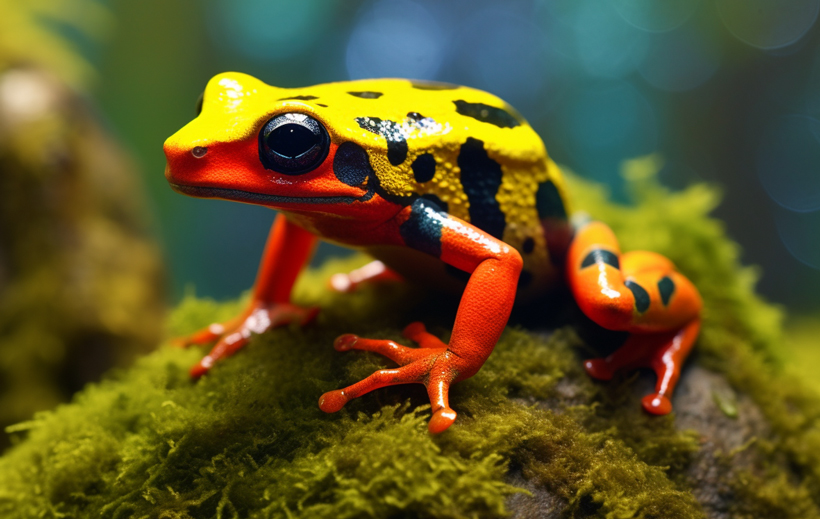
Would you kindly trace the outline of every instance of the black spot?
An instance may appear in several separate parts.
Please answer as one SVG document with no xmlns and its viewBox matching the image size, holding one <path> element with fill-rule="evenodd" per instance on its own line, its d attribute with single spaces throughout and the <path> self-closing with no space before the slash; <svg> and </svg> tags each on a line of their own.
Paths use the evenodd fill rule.
<svg viewBox="0 0 820 519">
<path fill-rule="evenodd" d="M 567 214 L 563 201 L 557 188 L 552 181 L 548 180 L 539 184 L 536 194 L 536 208 L 540 219 L 552 218 L 567 219 Z"/>
<path fill-rule="evenodd" d="M 624 284 L 633 294 L 635 302 L 635 306 L 639 313 L 645 312 L 650 307 L 650 298 L 648 292 L 638 284 L 632 281 L 626 281 Z"/>
<path fill-rule="evenodd" d="M 326 107 L 328 107 L 328 105 L 319 103 L 316 103 L 317 106 Z"/>
<path fill-rule="evenodd" d="M 592 265 L 600 263 L 607 264 L 617 269 L 620 269 L 619 260 L 617 255 L 610 251 L 602 249 L 595 249 L 588 254 L 583 260 L 580 268 L 583 269 Z"/>
<path fill-rule="evenodd" d="M 529 254 L 533 251 L 535 246 L 535 242 L 533 238 L 531 237 L 527 237 L 523 243 L 522 247 L 523 251 L 525 254 Z"/>
<path fill-rule="evenodd" d="M 376 175 L 371 166 L 367 153 L 363 148 L 354 142 L 349 141 L 341 144 L 338 148 L 334 157 L 333 164 L 333 171 L 336 177 L 343 183 L 347 185 L 356 187 L 360 186 L 370 177 Z"/>
<path fill-rule="evenodd" d="M 443 82 L 425 81 L 415 81 L 411 81 L 412 88 L 423 90 L 451 90 L 458 89 L 459 85 L 448 83 Z"/>
<path fill-rule="evenodd" d="M 421 198 L 428 200 L 439 207 L 439 211 L 448 212 L 449 210 L 448 204 L 440 199 L 437 195 L 429 193 L 427 194 L 421 195 Z"/>
<path fill-rule="evenodd" d="M 408 147 L 404 132 L 400 125 L 394 121 L 387 120 L 383 120 L 377 117 L 360 117 L 355 119 L 360 127 L 368 131 L 381 135 L 386 139 L 387 145 L 387 157 L 391 164 L 395 166 L 402 164 L 407 159 Z"/>
<path fill-rule="evenodd" d="M 501 166 L 488 156 L 482 141 L 469 137 L 461 147 L 457 162 L 461 172 L 461 182 L 470 205 L 469 209 L 470 223 L 501 240 L 506 225 L 505 217 L 495 197 L 501 184 L 502 176 Z"/>
<path fill-rule="evenodd" d="M 286 100 L 311 100 L 318 99 L 318 97 L 317 96 L 307 95 L 297 95 L 299 96 L 286 97 L 278 99 L 279 101 Z"/>
<path fill-rule="evenodd" d="M 433 202 L 424 198 L 419 198 L 412 204 L 410 218 L 402 224 L 399 229 L 400 234 L 406 245 L 418 250 L 437 257 L 441 256 L 441 233 L 442 221 L 447 218 L 447 214 L 441 212 L 439 207 Z"/>
<path fill-rule="evenodd" d="M 462 100 L 454 101 L 458 113 L 465 116 L 473 118 L 479 121 L 489 123 L 501 128 L 512 128 L 520 125 L 520 123 L 514 116 L 504 109 L 481 103 L 472 103 Z"/>
<path fill-rule="evenodd" d="M 356 92 L 350 91 L 352 92 L 346 92 L 350 95 L 361 98 L 366 99 L 377 99 L 383 95 L 383 94 L 379 92 L 369 91 L 364 91 Z"/>
<path fill-rule="evenodd" d="M 676 287 L 674 281 L 670 277 L 666 276 L 657 282 L 658 287 L 661 297 L 664 306 L 667 306 L 674 292 Z"/>
<path fill-rule="evenodd" d="M 407 118 L 415 122 L 417 122 L 425 118 L 424 116 L 417 112 L 410 112 L 407 114 Z"/>
<path fill-rule="evenodd" d="M 518 289 L 524 288 L 530 284 L 531 284 L 533 277 L 532 273 L 526 270 L 522 270 L 519 277 L 517 284 Z"/>
<path fill-rule="evenodd" d="M 423 183 L 430 181 L 435 176 L 436 161 L 432 154 L 428 153 L 421 154 L 413 162 L 411 167 L 412 167 L 413 172 L 416 182 Z"/>
<path fill-rule="evenodd" d="M 468 282 L 472 273 L 466 272 L 451 265 L 445 263 L 445 271 L 452 277 L 463 282 Z"/>
</svg>

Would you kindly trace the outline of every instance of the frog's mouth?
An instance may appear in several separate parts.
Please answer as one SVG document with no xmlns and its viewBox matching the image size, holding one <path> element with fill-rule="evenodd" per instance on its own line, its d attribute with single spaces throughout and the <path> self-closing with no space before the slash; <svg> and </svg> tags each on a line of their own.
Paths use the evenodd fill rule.
<svg viewBox="0 0 820 519">
<path fill-rule="evenodd" d="M 345 196 L 299 197 L 294 197 L 250 192 L 234 189 L 226 188 L 194 186 L 185 184 L 169 183 L 173 190 L 182 194 L 199 198 L 209 198 L 230 200 L 260 205 L 301 204 L 350 204 L 354 202 L 365 202 L 371 199 L 375 193 L 375 189 L 371 186 L 361 197 Z"/>
</svg>

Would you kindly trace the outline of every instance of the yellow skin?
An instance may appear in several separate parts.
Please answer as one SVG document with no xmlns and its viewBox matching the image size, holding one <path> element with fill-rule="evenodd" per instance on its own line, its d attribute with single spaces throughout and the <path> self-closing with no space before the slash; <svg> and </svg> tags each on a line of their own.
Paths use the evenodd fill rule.
<svg viewBox="0 0 820 519">
<path fill-rule="evenodd" d="M 293 321 L 307 323 L 317 312 L 290 304 L 291 287 L 319 238 L 367 251 L 407 279 L 463 291 L 449 345 L 426 332 L 421 322 L 408 325 L 404 335 L 422 346 L 415 348 L 343 334 L 334 345 L 338 351 L 357 349 L 380 352 L 401 366 L 379 371 L 359 383 L 321 396 L 320 407 L 327 412 L 337 411 L 351 399 L 388 384 L 421 383 L 427 387 L 434 413 L 429 430 L 440 433 L 452 424 L 457 414 L 448 405 L 449 386 L 476 373 L 487 359 L 506 324 L 514 301 L 540 293 L 564 273 L 581 309 L 600 326 L 633 333 L 623 348 L 609 357 L 586 362 L 591 376 L 606 379 L 617 369 L 644 365 L 653 367 L 660 378 L 655 393 L 644 398 L 644 409 L 660 415 L 672 411 L 669 399 L 681 366 L 699 330 L 700 299 L 696 289 L 663 257 L 646 251 L 621 255 L 616 238 L 605 225 L 594 222 L 573 232 L 568 222 L 564 182 L 536 133 L 511 107 L 493 95 L 466 87 L 392 79 L 334 83 L 294 89 L 275 88 L 245 74 L 227 73 L 215 77 L 206 86 L 200 115 L 165 142 L 166 176 L 174 189 L 184 194 L 264 205 L 281 211 L 270 234 L 249 308 L 230 323 L 212 325 L 185 340 L 185 344 L 219 342 L 192 370 L 194 377 L 206 373 L 214 362 L 239 350 L 251 335 Z M 392 275 L 381 267 L 347 277 L 350 282 Z"/>
<path fill-rule="evenodd" d="M 533 278 L 526 288 L 525 297 L 539 293 L 560 275 L 550 261 L 545 237 L 536 207 L 536 193 L 540 184 L 549 179 L 557 190 L 568 213 L 564 182 L 559 169 L 548 157 L 542 141 L 530 126 L 503 100 L 486 92 L 466 87 L 436 83 L 413 82 L 403 79 L 384 79 L 334 83 L 289 89 L 270 86 L 253 77 L 239 73 L 224 73 L 211 78 L 204 92 L 202 114 L 166 141 L 166 148 L 177 147 L 187 151 L 196 146 L 208 148 L 217 143 L 234 143 L 255 142 L 259 128 L 276 113 L 297 112 L 311 115 L 325 126 L 333 143 L 353 141 L 366 150 L 381 187 L 387 194 L 402 197 L 431 194 L 447 204 L 447 213 L 470 223 L 470 201 L 461 182 L 461 172 L 457 163 L 460 147 L 469 137 L 482 141 L 488 156 L 500 165 L 502 172 L 501 185 L 495 196 L 506 223 L 501 240 L 521 251 L 527 237 L 534 241 L 534 249 L 523 256 L 524 268 Z M 377 117 L 386 121 L 396 121 L 407 144 L 407 157 L 401 164 L 393 165 L 387 158 L 385 137 L 362 128 L 355 120 L 364 117 Z M 515 127 L 501 127 L 458 113 L 453 99 L 505 109 L 516 121 Z M 415 181 L 411 166 L 415 158 L 429 152 L 435 157 L 436 167 L 432 180 L 422 183 Z M 328 240 L 348 245 L 363 245 L 314 228 L 310 229 Z M 426 119 L 420 126 L 408 117 L 408 109 L 422 114 Z M 348 92 L 375 92 L 383 94 L 375 98 L 356 97 Z M 439 285 L 439 276 L 432 275 L 432 282 Z M 377 257 L 382 255 L 380 250 L 369 250 Z M 407 269 L 394 265 L 400 272 Z"/>
</svg>

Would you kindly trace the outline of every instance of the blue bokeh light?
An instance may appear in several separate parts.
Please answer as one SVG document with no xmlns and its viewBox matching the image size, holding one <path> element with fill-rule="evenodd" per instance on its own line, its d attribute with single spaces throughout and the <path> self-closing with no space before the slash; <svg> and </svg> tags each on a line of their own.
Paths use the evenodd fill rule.
<svg viewBox="0 0 820 519">
<path fill-rule="evenodd" d="M 575 41 L 578 55 L 588 75 L 597 76 L 622 77 L 634 71 L 646 54 L 649 43 L 649 35 L 642 31 L 637 30 L 620 18 L 614 10 L 606 4 L 582 3 L 576 14 L 575 27 Z"/>
<path fill-rule="evenodd" d="M 284 0 L 221 0 L 209 3 L 209 33 L 218 46 L 224 46 L 244 56 L 263 62 L 272 62 L 293 56 L 303 52 L 324 36 L 324 32 L 336 9 L 336 3 L 327 3 L 320 0 L 302 0 L 295 2 Z"/>
<path fill-rule="evenodd" d="M 817 138 L 820 133 L 820 120 L 805 116 L 790 115 L 777 118 L 764 134 L 759 146 L 757 156 L 757 170 L 759 178 L 768 195 L 784 208 L 799 212 L 808 212 L 820 209 L 820 143 Z"/>
<path fill-rule="evenodd" d="M 625 21 L 642 30 L 652 32 L 662 32 L 671 30 L 680 26 L 688 20 L 699 6 L 700 0 L 609 0 Z"/>
<path fill-rule="evenodd" d="M 773 212 L 778 234 L 782 242 L 791 255 L 803 263 L 816 269 L 820 269 L 820 211 L 802 212 L 790 211 L 781 207 L 776 207 Z"/>
<path fill-rule="evenodd" d="M 405 77 L 417 79 L 435 79 L 444 60 L 447 41 L 446 34 L 429 11 L 422 5 L 404 0 L 384 0 L 374 4 L 363 11 L 357 21 L 347 45 L 346 60 L 348 76 L 352 79 L 383 77 Z"/>
<path fill-rule="evenodd" d="M 763 49 L 777 49 L 794 43 L 804 35 L 816 21 L 820 7 L 820 0 L 717 0 L 718 11 L 725 26 L 738 39 L 750 45 Z"/>
<path fill-rule="evenodd" d="M 642 77 L 653 86 L 661 90 L 682 92 L 696 88 L 711 78 L 719 70 L 720 62 L 716 44 L 693 27 L 688 25 L 666 33 L 654 35 L 649 52 L 639 68 Z"/>
<path fill-rule="evenodd" d="M 503 98 L 524 112 L 535 111 L 540 103 L 551 71 L 548 39 L 539 26 L 526 19 L 523 15 L 512 10 L 502 10 L 490 7 L 476 12 L 465 20 L 457 33 L 457 43 L 452 61 L 457 63 L 458 79 L 466 84 L 487 90 Z"/>
<path fill-rule="evenodd" d="M 613 185 L 619 185 L 619 169 L 623 160 L 657 151 L 658 131 L 655 115 L 650 105 L 642 94 L 629 83 L 622 81 L 611 81 L 582 89 L 570 100 L 564 113 L 569 140 L 568 147 L 573 156 L 573 162 L 586 174 Z"/>
</svg>

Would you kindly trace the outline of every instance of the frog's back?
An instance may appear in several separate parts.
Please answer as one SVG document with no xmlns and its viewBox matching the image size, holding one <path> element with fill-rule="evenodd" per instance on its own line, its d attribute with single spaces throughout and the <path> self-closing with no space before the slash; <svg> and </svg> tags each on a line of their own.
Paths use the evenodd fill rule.
<svg viewBox="0 0 820 519">
<path fill-rule="evenodd" d="M 417 82 L 400 79 L 382 79 L 334 83 L 284 90 L 294 102 L 313 105 L 317 118 L 321 118 L 338 142 L 353 141 L 368 151 L 369 158 L 379 180 L 382 194 L 400 203 L 421 196 L 428 198 L 452 215 L 467 221 L 516 248 L 524 259 L 521 288 L 538 289 L 555 277 L 555 264 L 560 260 L 569 237 L 563 182 L 559 169 L 548 157 L 542 141 L 525 120 L 509 105 L 494 95 L 479 90 L 440 83 Z"/>
</svg>

